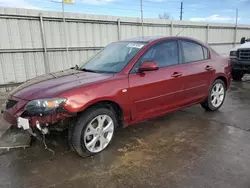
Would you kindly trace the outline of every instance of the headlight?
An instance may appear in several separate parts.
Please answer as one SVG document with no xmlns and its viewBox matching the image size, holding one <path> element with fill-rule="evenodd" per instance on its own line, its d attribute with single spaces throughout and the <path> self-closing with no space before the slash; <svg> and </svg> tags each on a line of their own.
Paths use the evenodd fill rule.
<svg viewBox="0 0 250 188">
<path fill-rule="evenodd" d="M 237 55 L 237 51 L 231 51 L 230 53 L 230 57 L 236 57 Z"/>
<path fill-rule="evenodd" d="M 44 115 L 48 114 L 52 112 L 63 104 L 66 100 L 67 99 L 61 98 L 54 98 L 50 99 L 41 99 L 33 100 L 27 103 L 24 109 L 28 114 L 29 115 Z"/>
</svg>

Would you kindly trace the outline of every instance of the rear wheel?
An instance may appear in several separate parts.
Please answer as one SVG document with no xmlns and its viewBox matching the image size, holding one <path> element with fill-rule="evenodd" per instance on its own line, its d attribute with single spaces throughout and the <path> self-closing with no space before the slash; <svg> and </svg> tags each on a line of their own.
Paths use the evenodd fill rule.
<svg viewBox="0 0 250 188">
<path fill-rule="evenodd" d="M 205 109 L 209 111 L 215 111 L 219 109 L 222 105 L 224 102 L 226 94 L 226 89 L 225 84 L 222 80 L 218 79 L 216 80 L 215 80 L 210 90 L 208 98 L 202 104 L 201 102 L 201 106 Z"/>
<path fill-rule="evenodd" d="M 244 72 L 240 71 L 232 71 L 232 76 L 233 80 L 237 81 L 241 81 L 244 75 Z"/>
<path fill-rule="evenodd" d="M 111 110 L 104 108 L 93 108 L 89 109 L 81 115 L 74 128 L 73 128 L 71 141 L 73 147 L 78 154 L 83 157 L 89 156 L 95 154 L 104 150 L 111 142 L 113 138 L 115 129 L 117 125 L 117 120 L 115 115 Z"/>
</svg>

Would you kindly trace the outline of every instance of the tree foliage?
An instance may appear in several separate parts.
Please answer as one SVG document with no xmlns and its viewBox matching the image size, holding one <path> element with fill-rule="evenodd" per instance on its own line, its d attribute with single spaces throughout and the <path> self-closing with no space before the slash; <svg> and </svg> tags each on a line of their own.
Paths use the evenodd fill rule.
<svg viewBox="0 0 250 188">
<path fill-rule="evenodd" d="M 170 14 L 169 14 L 165 12 L 162 13 L 158 15 L 159 19 L 164 19 L 169 20 L 170 18 Z"/>
</svg>

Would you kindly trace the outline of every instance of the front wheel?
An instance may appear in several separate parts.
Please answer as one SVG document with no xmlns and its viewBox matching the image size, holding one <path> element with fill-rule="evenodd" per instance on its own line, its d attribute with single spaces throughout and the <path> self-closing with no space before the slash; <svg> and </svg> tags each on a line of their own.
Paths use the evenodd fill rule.
<svg viewBox="0 0 250 188">
<path fill-rule="evenodd" d="M 93 109 L 89 109 L 85 112 L 84 112 L 77 122 L 74 128 L 73 129 L 71 141 L 72 141 L 72 145 L 75 150 L 80 156 L 84 157 L 92 155 L 102 151 L 110 144 L 112 140 L 114 135 L 115 129 L 117 125 L 116 115 L 110 110 L 105 108 L 91 108 Z"/>
<path fill-rule="evenodd" d="M 209 95 L 207 99 L 202 103 L 201 102 L 201 106 L 205 109 L 209 111 L 215 111 L 219 109 L 222 105 L 224 102 L 226 94 L 226 89 L 225 84 L 222 80 L 218 79 L 216 80 L 215 80 L 209 92 Z"/>
</svg>

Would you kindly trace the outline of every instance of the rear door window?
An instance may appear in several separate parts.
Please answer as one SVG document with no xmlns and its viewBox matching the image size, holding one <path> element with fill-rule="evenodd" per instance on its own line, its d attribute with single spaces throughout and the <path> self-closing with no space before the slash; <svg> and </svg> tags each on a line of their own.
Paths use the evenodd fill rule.
<svg viewBox="0 0 250 188">
<path fill-rule="evenodd" d="M 183 50 L 184 62 L 185 63 L 193 62 L 197 61 L 201 61 L 205 59 L 208 59 L 204 57 L 203 47 L 200 45 L 196 43 L 189 41 L 181 41 Z M 207 56 L 208 58 L 208 53 L 204 56 Z"/>
</svg>

